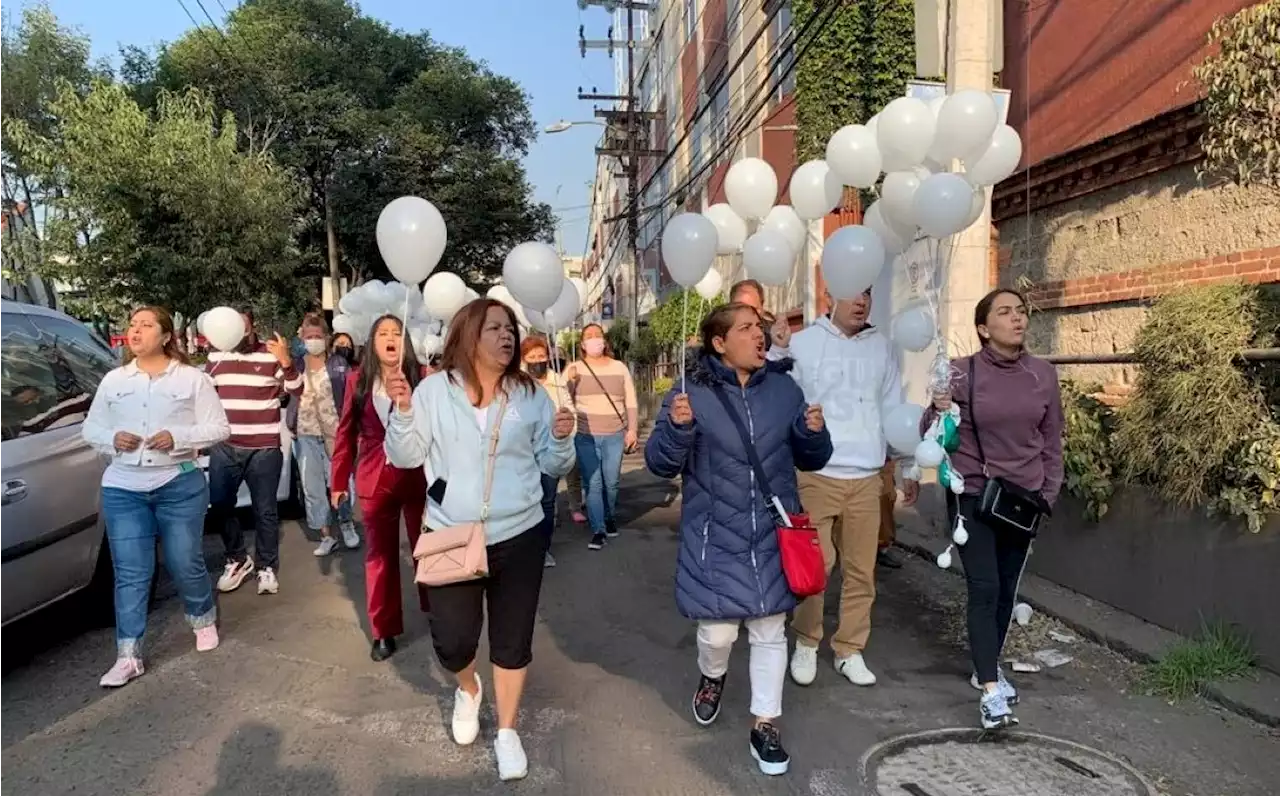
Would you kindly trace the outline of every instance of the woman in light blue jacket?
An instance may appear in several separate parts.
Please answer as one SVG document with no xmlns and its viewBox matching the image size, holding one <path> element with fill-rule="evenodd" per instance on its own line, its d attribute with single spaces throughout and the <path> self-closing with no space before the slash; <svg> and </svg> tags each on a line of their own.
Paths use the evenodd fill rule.
<svg viewBox="0 0 1280 796">
<path fill-rule="evenodd" d="M 574 464 L 573 415 L 566 409 L 556 410 L 546 393 L 520 368 L 518 328 L 514 312 L 498 301 L 480 298 L 464 307 L 452 320 L 439 371 L 425 379 L 411 393 L 407 383 L 393 378 L 385 387 L 397 410 L 390 414 L 384 447 L 392 465 L 402 468 L 425 467 L 429 486 L 425 532 L 478 521 L 485 522 L 489 574 L 481 579 L 428 589 L 433 643 L 440 663 L 457 677 L 451 734 L 459 745 L 470 745 L 478 735 L 482 688 L 475 661 L 486 605 L 489 619 L 489 642 L 497 704 L 498 730 L 495 746 L 500 780 L 520 779 L 527 775 L 527 758 L 514 728 L 528 666 L 547 541 L 543 533 L 542 474 L 562 477 Z M 498 438 L 490 498 L 484 505 L 489 440 L 495 432 Z"/>
</svg>

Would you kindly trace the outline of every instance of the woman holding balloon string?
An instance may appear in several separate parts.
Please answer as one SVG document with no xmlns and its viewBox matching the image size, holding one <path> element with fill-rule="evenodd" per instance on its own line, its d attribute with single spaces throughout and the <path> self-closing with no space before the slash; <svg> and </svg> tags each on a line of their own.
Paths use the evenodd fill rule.
<svg viewBox="0 0 1280 796">
<path fill-rule="evenodd" d="M 556 408 L 573 408 L 560 376 L 551 366 L 551 354 L 547 339 L 539 336 L 530 336 L 521 343 L 521 352 L 524 369 L 548 394 Z M 556 503 L 560 478 L 544 473 L 542 477 L 542 504 L 546 525 L 545 531 L 549 542 L 556 529 L 557 522 Z M 576 502 L 581 500 L 581 479 L 568 477 L 568 492 L 571 509 L 576 511 Z M 548 549 L 545 558 L 545 567 L 555 567 L 555 560 Z M 576 463 L 568 475 L 572 476 L 576 471 Z"/>
<path fill-rule="evenodd" d="M 384 661 L 396 652 L 396 638 L 404 632 L 399 548 L 399 530 L 402 517 L 411 548 L 418 541 L 426 500 L 426 477 L 421 467 L 401 469 L 389 463 L 383 449 L 392 402 L 386 387 L 394 379 L 415 387 L 425 374 L 411 345 L 405 344 L 403 323 L 394 315 L 383 315 L 373 323 L 360 367 L 348 373 L 344 404 L 335 437 L 331 485 L 349 484 L 354 471 L 355 488 L 365 522 L 367 609 L 373 637 L 371 655 L 374 661 Z M 346 491 L 335 489 L 330 497 L 336 507 L 346 498 Z M 419 605 L 424 612 L 430 611 L 425 590 L 419 589 Z"/>
<path fill-rule="evenodd" d="M 1033 534 L 997 522 L 984 515 L 981 504 L 988 481 L 1001 481 L 1031 494 L 1041 517 L 1049 515 L 1063 481 L 1062 439 L 1063 415 L 1057 374 L 1052 364 L 1027 353 L 1024 346 L 1028 315 L 1026 300 L 1016 291 L 1001 289 L 988 294 L 976 304 L 974 321 L 982 348 L 977 354 L 951 361 L 951 389 L 938 393 L 921 421 L 922 432 L 954 404 L 959 409 L 958 446 L 949 462 L 964 479 L 964 492 L 957 498 L 948 491 L 948 511 L 953 528 L 962 516 L 966 537 L 956 534 L 968 590 L 967 624 L 974 674 L 970 682 L 981 691 L 980 712 L 982 726 L 990 730 L 1018 723 L 1010 707 L 1018 701 L 1018 693 L 1002 672 L 998 664 Z"/>
</svg>

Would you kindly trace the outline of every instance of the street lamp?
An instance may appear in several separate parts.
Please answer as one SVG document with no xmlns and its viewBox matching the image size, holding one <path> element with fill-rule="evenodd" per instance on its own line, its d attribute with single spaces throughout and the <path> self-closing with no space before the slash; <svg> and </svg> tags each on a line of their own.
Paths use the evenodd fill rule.
<svg viewBox="0 0 1280 796">
<path fill-rule="evenodd" d="M 561 120 L 545 127 L 544 132 L 551 134 L 558 133 L 566 131 L 575 126 L 588 125 L 608 126 L 603 122 L 594 120 L 580 121 L 575 121 Z"/>
</svg>

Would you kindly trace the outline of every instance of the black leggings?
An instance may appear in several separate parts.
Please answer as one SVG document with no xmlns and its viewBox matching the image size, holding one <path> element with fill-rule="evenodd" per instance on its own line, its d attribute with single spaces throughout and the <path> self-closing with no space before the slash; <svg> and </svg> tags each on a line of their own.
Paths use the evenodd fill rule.
<svg viewBox="0 0 1280 796">
<path fill-rule="evenodd" d="M 967 624 L 973 666 L 980 683 L 996 682 L 998 675 L 998 664 L 1016 599 L 1018 583 L 1030 548 L 1030 537 L 1010 531 L 993 529 L 974 517 L 978 504 L 978 497 L 965 495 L 959 498 L 959 510 L 964 517 L 968 536 L 967 544 L 958 547 L 966 578 L 968 595 Z M 948 493 L 948 513 L 953 530 L 955 525 L 956 499 Z"/>
<path fill-rule="evenodd" d="M 454 674 L 467 668 L 475 659 L 484 622 L 487 602 L 490 660 L 498 668 L 515 670 L 525 668 L 532 660 L 532 640 L 548 541 L 541 522 L 510 539 L 487 547 L 489 575 L 481 579 L 427 589 L 432 614 L 430 624 L 434 648 L 442 666 Z"/>
</svg>

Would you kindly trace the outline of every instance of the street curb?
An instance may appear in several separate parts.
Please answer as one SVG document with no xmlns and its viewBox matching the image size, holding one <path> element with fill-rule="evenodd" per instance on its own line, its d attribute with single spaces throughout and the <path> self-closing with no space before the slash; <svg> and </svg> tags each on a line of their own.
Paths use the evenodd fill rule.
<svg viewBox="0 0 1280 796">
<path fill-rule="evenodd" d="M 1159 660 L 1163 651 L 1184 637 L 1112 608 L 1032 574 L 1023 574 L 1018 597 L 1038 611 L 1056 619 L 1084 637 L 1138 663 L 1148 664 Z M 1208 685 L 1202 695 L 1225 709 L 1270 727 L 1280 727 L 1280 677 L 1256 666 L 1252 678 L 1230 682 L 1215 682 Z M 936 566 L 936 556 L 943 550 L 940 539 L 936 551 L 928 546 L 915 530 L 899 524 L 895 546 Z M 948 572 L 958 577 L 964 577 L 957 556 Z"/>
</svg>

